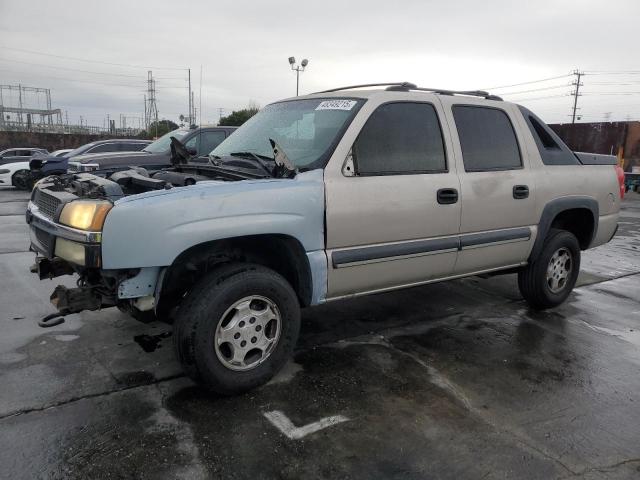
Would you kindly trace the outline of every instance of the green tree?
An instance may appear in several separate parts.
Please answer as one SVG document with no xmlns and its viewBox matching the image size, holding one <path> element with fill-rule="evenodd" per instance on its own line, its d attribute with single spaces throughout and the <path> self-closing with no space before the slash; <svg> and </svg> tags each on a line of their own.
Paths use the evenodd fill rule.
<svg viewBox="0 0 640 480">
<path fill-rule="evenodd" d="M 222 126 L 240 126 L 259 111 L 259 108 L 256 106 L 251 106 L 241 110 L 233 111 L 230 115 L 220 118 L 219 125 Z"/>
<path fill-rule="evenodd" d="M 158 138 L 165 134 L 178 128 L 178 126 L 175 122 L 168 120 L 164 120 L 164 119 L 157 122 L 152 122 L 149 127 L 147 131 L 145 136 L 149 138 Z"/>
</svg>

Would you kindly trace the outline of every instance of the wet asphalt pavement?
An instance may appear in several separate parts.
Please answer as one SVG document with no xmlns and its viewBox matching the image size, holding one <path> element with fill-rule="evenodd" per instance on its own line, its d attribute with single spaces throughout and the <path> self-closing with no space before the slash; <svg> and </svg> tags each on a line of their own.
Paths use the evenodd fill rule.
<svg viewBox="0 0 640 480">
<path fill-rule="evenodd" d="M 640 195 L 630 193 L 624 203 L 619 232 L 612 243 L 584 253 L 580 285 L 562 307 L 543 313 L 530 312 L 519 296 L 513 274 L 486 279 L 472 278 L 330 304 L 305 311 L 300 342 L 294 359 L 272 383 L 238 398 L 222 398 L 203 392 L 184 377 L 172 353 L 171 328 L 161 323 L 143 325 L 113 309 L 69 316 L 64 324 L 44 330 L 35 323 L 53 310 L 47 299 L 57 283 L 73 284 L 72 276 L 41 282 L 27 270 L 32 262 L 24 216 L 27 194 L 2 187 L 0 197 L 0 479 L 57 478 L 283 478 L 604 479 L 640 478 Z"/>
</svg>

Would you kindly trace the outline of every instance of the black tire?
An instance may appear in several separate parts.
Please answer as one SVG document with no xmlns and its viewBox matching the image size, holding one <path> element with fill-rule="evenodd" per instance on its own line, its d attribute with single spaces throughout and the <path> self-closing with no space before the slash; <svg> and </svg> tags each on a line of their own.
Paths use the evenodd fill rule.
<svg viewBox="0 0 640 480">
<path fill-rule="evenodd" d="M 176 354 L 187 374 L 195 381 L 210 390 L 223 395 L 230 395 L 242 393 L 265 383 L 279 371 L 291 355 L 298 337 L 300 326 L 300 306 L 295 292 L 286 280 L 279 274 L 269 269 L 258 265 L 237 263 L 225 265 L 208 274 L 188 293 L 179 308 L 175 319 L 173 337 Z M 219 322 L 224 322 L 223 316 L 237 301 L 255 295 L 269 299 L 277 307 L 280 318 L 279 336 L 269 355 L 260 363 L 248 370 L 234 370 L 225 365 L 218 356 L 215 346 L 215 335 Z"/>
<path fill-rule="evenodd" d="M 579 273 L 580 263 L 580 248 L 577 238 L 569 231 L 552 229 L 546 237 L 542 250 L 537 258 L 525 268 L 518 272 L 518 284 L 521 294 L 532 308 L 539 310 L 555 307 L 564 302 L 574 287 Z M 554 254 L 564 249 L 571 254 L 571 270 L 563 284 L 559 286 L 559 290 L 553 291 L 547 276 L 547 270 Z"/>
<path fill-rule="evenodd" d="M 30 191 L 33 187 L 33 183 L 30 174 L 30 170 L 17 170 L 12 176 L 12 185 L 19 190 L 23 190 Z"/>
</svg>

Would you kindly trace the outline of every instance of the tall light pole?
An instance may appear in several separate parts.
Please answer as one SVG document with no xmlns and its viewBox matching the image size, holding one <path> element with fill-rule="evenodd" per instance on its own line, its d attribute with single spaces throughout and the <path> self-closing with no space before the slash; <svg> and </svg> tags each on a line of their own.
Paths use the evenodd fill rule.
<svg viewBox="0 0 640 480">
<path fill-rule="evenodd" d="M 304 72 L 305 69 L 309 62 L 308 59 L 303 59 L 300 65 L 296 65 L 295 57 L 289 57 L 288 60 L 292 70 L 296 72 L 296 96 L 300 95 L 299 94 L 299 76 L 300 72 Z"/>
</svg>

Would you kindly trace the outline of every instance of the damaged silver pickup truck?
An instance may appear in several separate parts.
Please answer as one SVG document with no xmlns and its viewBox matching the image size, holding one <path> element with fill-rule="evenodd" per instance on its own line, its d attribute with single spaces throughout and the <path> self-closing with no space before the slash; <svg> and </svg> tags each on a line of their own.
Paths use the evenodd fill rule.
<svg viewBox="0 0 640 480">
<path fill-rule="evenodd" d="M 613 158 L 573 153 L 534 113 L 484 92 L 458 92 L 420 88 L 408 83 L 338 89 L 274 103 L 263 109 L 204 158 L 188 159 L 176 141 L 174 167 L 150 175 L 141 168 L 101 175 L 82 173 L 44 179 L 35 186 L 27 212 L 32 250 L 38 254 L 34 270 L 42 279 L 77 273 L 77 288 L 57 287 L 50 299 L 63 314 L 116 306 L 141 320 L 158 319 L 173 322 L 176 354 L 191 378 L 224 395 L 241 392 L 267 382 L 291 355 L 300 329 L 300 308 L 342 298 L 484 273 L 517 273 L 520 291 L 533 308 L 550 308 L 563 302 L 574 287 L 580 267 L 580 251 L 608 242 L 615 233 L 623 189 Z"/>
</svg>

